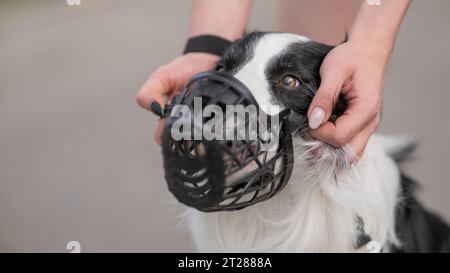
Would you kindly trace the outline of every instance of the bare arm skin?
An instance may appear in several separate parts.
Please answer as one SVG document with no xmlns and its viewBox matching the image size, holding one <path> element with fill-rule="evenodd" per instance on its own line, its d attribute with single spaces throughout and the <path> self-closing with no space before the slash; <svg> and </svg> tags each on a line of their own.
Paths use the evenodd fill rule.
<svg viewBox="0 0 450 273">
<path fill-rule="evenodd" d="M 212 34 L 233 41 L 243 36 L 250 14 L 252 4 L 252 0 L 194 0 L 190 23 L 189 37 L 205 34 Z"/>
</svg>

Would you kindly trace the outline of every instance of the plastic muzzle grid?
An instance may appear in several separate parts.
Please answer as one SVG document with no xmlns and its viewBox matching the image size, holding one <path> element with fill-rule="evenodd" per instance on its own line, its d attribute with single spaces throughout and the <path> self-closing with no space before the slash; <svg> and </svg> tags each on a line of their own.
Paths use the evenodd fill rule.
<svg viewBox="0 0 450 273">
<path fill-rule="evenodd" d="M 265 151 L 260 148 L 264 140 L 258 136 L 256 140 L 181 140 L 177 141 L 172 138 L 171 131 L 172 125 L 179 117 L 168 117 L 163 134 L 163 152 L 165 176 L 169 189 L 181 203 L 205 212 L 237 210 L 268 199 L 281 190 L 287 183 L 291 175 L 293 159 L 292 148 L 292 138 L 288 131 L 287 120 L 288 113 L 284 111 L 280 115 L 280 130 L 277 151 Z M 202 97 L 203 107 L 207 105 L 219 105 L 223 110 L 226 105 L 258 105 L 256 101 L 246 86 L 229 74 L 221 72 L 212 71 L 198 74 L 185 87 L 180 97 L 171 108 L 178 104 L 193 107 L 194 97 Z M 246 171 L 247 167 L 251 171 Z"/>
</svg>

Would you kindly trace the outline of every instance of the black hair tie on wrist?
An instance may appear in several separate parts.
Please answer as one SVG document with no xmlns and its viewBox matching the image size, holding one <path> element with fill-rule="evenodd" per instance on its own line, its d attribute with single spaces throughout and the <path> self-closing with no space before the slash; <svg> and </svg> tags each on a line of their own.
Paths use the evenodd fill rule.
<svg viewBox="0 0 450 273">
<path fill-rule="evenodd" d="M 230 45 L 231 45 L 231 41 L 225 39 L 217 36 L 211 35 L 199 35 L 188 39 L 185 49 L 183 54 L 194 52 L 199 52 L 208 53 L 220 56 L 222 56 Z"/>
</svg>

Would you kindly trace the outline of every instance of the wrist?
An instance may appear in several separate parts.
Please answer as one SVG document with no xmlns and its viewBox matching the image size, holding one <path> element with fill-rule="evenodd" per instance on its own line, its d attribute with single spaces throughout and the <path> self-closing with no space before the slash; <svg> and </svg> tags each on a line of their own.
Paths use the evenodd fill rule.
<svg viewBox="0 0 450 273">
<path fill-rule="evenodd" d="M 348 43 L 368 54 L 370 56 L 381 59 L 384 61 L 387 61 L 393 49 L 394 43 L 394 37 L 384 37 L 376 35 L 373 35 L 369 33 L 364 33 L 352 32 L 349 37 Z"/>
<path fill-rule="evenodd" d="M 372 50 L 376 51 L 378 55 L 388 58 L 393 49 L 396 36 L 402 20 L 410 1 L 408 0 L 397 0 L 393 1 L 386 1 L 381 5 L 370 5 L 367 3 L 363 3 L 352 27 L 350 33 L 349 41 L 356 44 L 367 45 Z"/>
</svg>

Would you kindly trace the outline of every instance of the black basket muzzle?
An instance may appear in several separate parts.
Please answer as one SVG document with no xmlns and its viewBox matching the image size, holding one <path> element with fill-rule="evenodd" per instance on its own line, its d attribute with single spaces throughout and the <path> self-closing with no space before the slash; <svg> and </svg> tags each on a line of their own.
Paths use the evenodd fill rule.
<svg viewBox="0 0 450 273">
<path fill-rule="evenodd" d="M 245 85 L 228 73 L 212 71 L 198 74 L 187 84 L 179 98 L 171 104 L 166 112 L 166 124 L 163 132 L 162 145 L 165 176 L 169 189 L 181 203 L 205 212 L 234 210 L 241 209 L 270 198 L 280 191 L 287 183 L 291 175 L 293 162 L 292 137 L 288 129 L 287 119 L 289 114 L 288 110 L 281 111 L 278 115 L 278 124 L 272 124 L 268 121 L 268 131 L 276 133 L 276 148 L 271 150 L 261 149 L 268 140 L 259 134 L 255 138 L 233 139 L 219 139 L 208 140 L 204 137 L 198 138 L 184 138 L 174 137 L 173 132 L 176 122 L 187 118 L 183 115 L 173 115 L 175 109 L 181 105 L 193 111 L 196 98 L 200 98 L 204 110 L 207 105 L 216 105 L 223 109 L 228 105 L 255 106 L 261 115 L 260 108 L 255 99 Z M 205 124 L 211 117 L 199 117 L 194 114 L 188 117 L 192 122 L 192 128 L 187 128 L 193 135 L 195 130 L 195 119 L 199 119 L 201 124 Z M 229 116 L 223 115 L 224 124 Z M 244 122 L 248 122 L 248 117 L 243 116 Z"/>
</svg>

